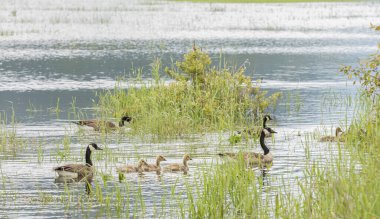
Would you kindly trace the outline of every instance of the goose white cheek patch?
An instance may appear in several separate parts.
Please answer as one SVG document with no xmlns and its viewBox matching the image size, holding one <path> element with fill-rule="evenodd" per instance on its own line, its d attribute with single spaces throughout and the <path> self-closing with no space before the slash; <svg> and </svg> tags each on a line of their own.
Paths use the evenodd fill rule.
<svg viewBox="0 0 380 219">
<path fill-rule="evenodd" d="M 91 145 L 89 145 L 90 150 L 93 151 L 96 149 Z"/>
</svg>

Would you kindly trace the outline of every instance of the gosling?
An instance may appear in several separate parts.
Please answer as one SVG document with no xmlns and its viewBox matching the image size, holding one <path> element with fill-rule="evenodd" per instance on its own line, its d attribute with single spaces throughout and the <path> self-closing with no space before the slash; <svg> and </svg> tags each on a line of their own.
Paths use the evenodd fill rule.
<svg viewBox="0 0 380 219">
<path fill-rule="evenodd" d="M 156 164 L 148 164 L 143 167 L 143 170 L 146 172 L 157 171 L 155 172 L 159 173 L 161 172 L 161 168 L 160 163 L 162 161 L 166 161 L 166 158 L 164 156 L 160 155 L 159 154 L 156 158 Z"/>
<path fill-rule="evenodd" d="M 177 164 L 171 164 L 165 167 L 164 170 L 166 171 L 173 172 L 177 172 L 181 171 L 185 173 L 186 175 L 189 170 L 189 168 L 187 162 L 192 159 L 189 154 L 185 154 L 183 157 L 183 163 L 181 164 L 175 163 Z"/>
<path fill-rule="evenodd" d="M 344 141 L 344 138 L 343 137 L 345 134 L 340 127 L 337 127 L 335 132 L 335 136 L 323 136 L 320 138 L 320 142 L 335 142 L 342 141 L 340 142 Z"/>
<path fill-rule="evenodd" d="M 148 165 L 144 159 L 140 159 L 137 164 L 138 165 L 123 165 L 116 168 L 116 171 L 120 173 L 130 173 L 137 172 L 142 173 L 144 169 L 144 167 Z"/>
</svg>

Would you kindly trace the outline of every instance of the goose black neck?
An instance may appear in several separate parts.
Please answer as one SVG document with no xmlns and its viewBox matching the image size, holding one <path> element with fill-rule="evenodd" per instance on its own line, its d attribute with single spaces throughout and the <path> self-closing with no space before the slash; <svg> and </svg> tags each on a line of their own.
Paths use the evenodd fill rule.
<svg viewBox="0 0 380 219">
<path fill-rule="evenodd" d="M 86 165 L 91 166 L 93 165 L 91 159 L 91 150 L 88 146 L 87 148 L 85 157 L 86 161 Z"/>
<path fill-rule="evenodd" d="M 124 125 L 124 120 L 121 120 L 119 123 L 119 127 L 123 127 L 125 124 Z"/>
<path fill-rule="evenodd" d="M 265 134 L 264 129 L 261 133 L 260 138 L 260 144 L 264 152 L 264 156 L 265 155 L 269 153 L 269 149 L 268 148 L 265 144 Z"/>
<path fill-rule="evenodd" d="M 263 128 L 266 128 L 267 117 L 264 117 L 263 122 Z"/>
</svg>

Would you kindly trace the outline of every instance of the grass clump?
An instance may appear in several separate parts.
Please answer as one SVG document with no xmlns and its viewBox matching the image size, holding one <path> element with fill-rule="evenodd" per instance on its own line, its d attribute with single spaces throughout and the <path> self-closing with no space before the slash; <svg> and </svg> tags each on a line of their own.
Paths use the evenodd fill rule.
<svg viewBox="0 0 380 219">
<path fill-rule="evenodd" d="M 102 115 L 112 115 L 119 117 L 124 114 L 134 117 L 133 130 L 145 135 L 149 133 L 162 136 L 172 136 L 189 133 L 199 133 L 218 130 L 230 129 L 236 126 L 247 125 L 246 113 L 252 112 L 259 117 L 269 107 L 275 105 L 280 94 L 276 93 L 269 96 L 257 86 L 253 85 L 252 78 L 245 75 L 245 69 L 241 68 L 236 71 L 227 68 L 219 69 L 211 65 L 211 60 L 208 54 L 195 48 L 184 55 L 184 59 L 176 62 L 172 68 L 165 68 L 165 73 L 175 81 L 167 85 L 160 77 L 161 63 L 157 60 L 152 66 L 152 76 L 155 80 L 152 84 L 144 83 L 139 87 L 128 88 L 128 91 L 119 88 L 100 94 L 99 104 Z"/>
<path fill-rule="evenodd" d="M 257 176 L 252 169 L 248 169 L 242 156 L 237 162 L 227 162 L 212 169 L 211 173 L 208 171 L 203 171 L 199 184 L 193 188 L 189 186 L 187 190 L 187 202 L 188 209 L 183 209 L 182 215 L 185 215 L 186 218 L 270 218 L 269 204 L 264 196 L 262 178 L 261 176 Z"/>
</svg>

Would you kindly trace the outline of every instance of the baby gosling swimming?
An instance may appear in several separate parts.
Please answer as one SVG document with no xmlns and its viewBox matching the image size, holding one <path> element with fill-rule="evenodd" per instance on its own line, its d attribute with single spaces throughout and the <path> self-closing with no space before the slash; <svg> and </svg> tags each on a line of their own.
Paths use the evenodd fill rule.
<svg viewBox="0 0 380 219">
<path fill-rule="evenodd" d="M 91 159 L 91 155 L 92 151 L 97 150 L 102 150 L 101 148 L 97 146 L 98 145 L 94 143 L 90 143 L 87 147 L 86 149 L 85 158 L 85 164 L 68 164 L 61 166 L 55 167 L 53 170 L 58 173 L 59 177 L 77 178 L 81 178 L 94 175 L 93 174 L 94 168 L 93 169 L 93 164 Z"/>
<path fill-rule="evenodd" d="M 333 142 L 342 141 L 340 142 L 344 141 L 344 138 L 343 137 L 345 133 L 344 133 L 340 127 L 337 127 L 335 132 L 335 136 L 323 136 L 320 138 L 320 142 Z"/>
<path fill-rule="evenodd" d="M 78 125 L 91 127 L 96 131 L 100 131 L 102 127 L 103 128 L 111 130 L 113 130 L 117 129 L 117 127 L 114 123 L 109 121 L 91 120 L 82 120 L 78 121 L 74 121 L 72 122 Z M 121 127 L 125 125 L 125 121 L 126 122 L 130 123 L 132 121 L 132 117 L 127 116 L 123 116 L 120 121 L 119 123 L 119 127 Z"/>
<path fill-rule="evenodd" d="M 186 174 L 189 170 L 189 168 L 187 162 L 192 159 L 189 154 L 185 154 L 183 157 L 183 162 L 182 164 L 174 163 L 176 164 L 171 164 L 167 166 L 164 167 L 165 172 L 166 171 L 175 172 L 181 171 L 185 173 Z"/>
<path fill-rule="evenodd" d="M 146 172 L 154 171 L 158 172 L 162 171 L 161 170 L 160 162 L 162 161 L 166 161 L 166 158 L 161 155 L 158 155 L 156 158 L 156 164 L 148 164 L 143 167 L 143 170 Z"/>
<path fill-rule="evenodd" d="M 273 161 L 273 157 L 268 147 L 266 146 L 265 141 L 265 136 L 269 134 L 268 133 L 272 134 L 273 133 L 278 133 L 269 127 L 266 127 L 262 129 L 260 136 L 260 144 L 264 152 L 264 154 L 260 154 L 255 152 L 248 152 L 242 153 L 242 155 L 247 164 L 253 165 L 262 163 L 267 164 L 265 163 L 270 163 Z M 239 153 L 220 153 L 217 155 L 222 156 L 226 156 L 230 157 L 234 159 L 238 159 L 239 155 Z"/>
<path fill-rule="evenodd" d="M 116 168 L 117 172 L 122 173 L 128 173 L 139 172 L 139 173 L 143 172 L 144 168 L 144 166 L 148 165 L 144 159 L 140 159 L 137 164 L 138 165 L 123 165 Z"/>
</svg>

